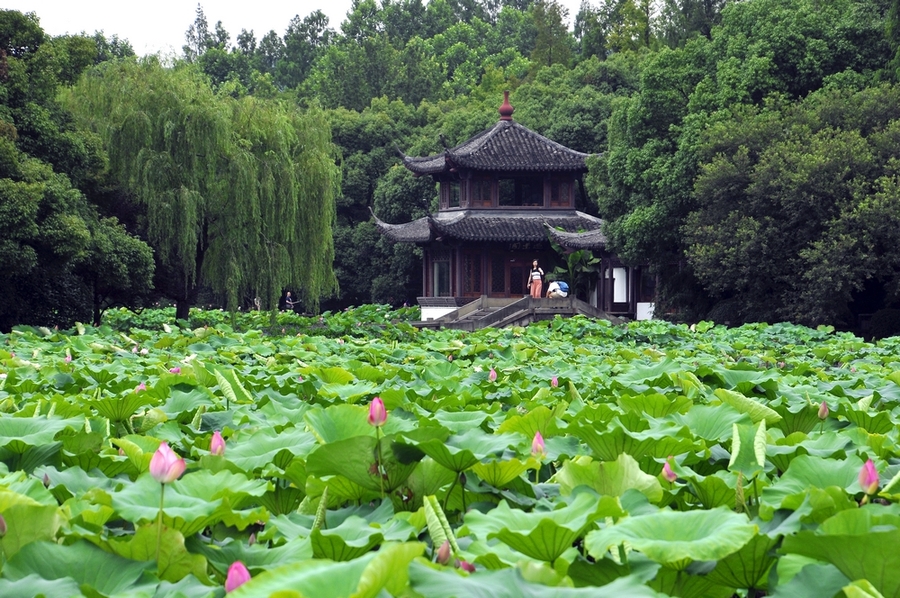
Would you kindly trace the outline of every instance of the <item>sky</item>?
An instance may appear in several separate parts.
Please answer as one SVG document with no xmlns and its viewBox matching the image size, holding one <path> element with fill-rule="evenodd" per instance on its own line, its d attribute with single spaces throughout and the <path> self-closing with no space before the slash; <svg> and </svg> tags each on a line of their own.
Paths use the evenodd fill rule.
<svg viewBox="0 0 900 598">
<path fill-rule="evenodd" d="M 108 38 L 114 34 L 129 40 L 138 55 L 161 52 L 165 55 L 180 53 L 185 41 L 185 33 L 195 19 L 198 0 L 154 0 L 150 1 L 96 0 L 0 0 L 0 8 L 36 13 L 45 32 L 53 36 L 86 32 L 90 34 L 101 29 Z M 291 19 L 298 14 L 302 18 L 319 9 L 328 16 L 330 27 L 338 31 L 351 5 L 351 0 L 295 0 L 291 2 L 283 0 L 200 0 L 211 31 L 219 20 L 231 36 L 232 45 L 242 29 L 253 30 L 258 41 L 269 31 L 274 29 L 279 36 L 283 35 Z M 561 4 L 569 9 L 570 23 L 577 11 L 581 0 L 562 0 Z"/>
</svg>

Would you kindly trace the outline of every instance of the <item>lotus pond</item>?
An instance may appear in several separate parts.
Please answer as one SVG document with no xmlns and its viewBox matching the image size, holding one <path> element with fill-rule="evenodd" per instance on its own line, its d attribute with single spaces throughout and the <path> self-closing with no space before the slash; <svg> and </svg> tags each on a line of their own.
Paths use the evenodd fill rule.
<svg viewBox="0 0 900 598">
<path fill-rule="evenodd" d="M 207 326 L 165 326 L 165 316 L 148 312 L 140 322 L 111 314 L 112 326 L 61 331 L 22 327 L 0 337 L 0 597 L 42 596 L 224 597 L 248 597 L 654 597 L 900 597 L 900 338 L 868 343 L 850 334 L 785 325 L 750 325 L 738 328 L 644 322 L 619 327 L 578 317 L 519 328 L 470 332 L 416 330 L 403 321 L 411 315 L 372 306 L 311 319 L 283 316 L 273 327 L 264 316 L 242 315 L 235 332 L 224 315 L 207 315 Z M 161 484 L 159 456 L 167 446 L 187 467 Z M 228 575 L 239 561 L 251 578 Z"/>
</svg>

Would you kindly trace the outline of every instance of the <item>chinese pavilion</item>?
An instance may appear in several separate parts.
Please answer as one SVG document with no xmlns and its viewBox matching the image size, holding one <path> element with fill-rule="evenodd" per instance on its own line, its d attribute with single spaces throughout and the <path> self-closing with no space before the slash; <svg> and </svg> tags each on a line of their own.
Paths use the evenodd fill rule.
<svg viewBox="0 0 900 598">
<path fill-rule="evenodd" d="M 454 298 L 457 306 L 482 296 L 497 298 L 521 298 L 527 294 L 527 281 L 533 259 L 537 259 L 546 273 L 561 260 L 549 240 L 569 250 L 589 249 L 602 260 L 599 281 L 588 297 L 590 304 L 608 313 L 632 317 L 638 316 L 640 294 L 640 269 L 627 268 L 605 250 L 606 239 L 601 231 L 602 220 L 577 210 L 577 204 L 588 204 L 582 183 L 589 155 L 567 148 L 513 121 L 508 91 L 500 108 L 500 120 L 492 127 L 454 147 L 428 157 L 412 157 L 401 154 L 404 166 L 416 176 L 431 176 L 439 185 L 439 211 L 404 224 L 388 224 L 374 217 L 379 231 L 391 241 L 417 244 L 424 249 L 422 305 L 427 305 L 430 298 Z"/>
</svg>

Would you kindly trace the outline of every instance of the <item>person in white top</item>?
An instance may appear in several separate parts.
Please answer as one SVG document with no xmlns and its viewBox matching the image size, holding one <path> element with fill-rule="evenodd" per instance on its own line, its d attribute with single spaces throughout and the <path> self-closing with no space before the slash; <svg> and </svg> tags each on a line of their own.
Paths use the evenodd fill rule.
<svg viewBox="0 0 900 598">
<path fill-rule="evenodd" d="M 539 267 L 537 258 L 533 262 L 528 285 L 530 289 L 530 296 L 533 298 L 541 298 L 542 294 L 542 280 L 545 272 Z"/>
<path fill-rule="evenodd" d="M 549 284 L 548 288 L 547 297 L 550 298 L 564 298 L 568 296 L 568 292 L 563 290 L 558 281 L 554 281 Z"/>
</svg>

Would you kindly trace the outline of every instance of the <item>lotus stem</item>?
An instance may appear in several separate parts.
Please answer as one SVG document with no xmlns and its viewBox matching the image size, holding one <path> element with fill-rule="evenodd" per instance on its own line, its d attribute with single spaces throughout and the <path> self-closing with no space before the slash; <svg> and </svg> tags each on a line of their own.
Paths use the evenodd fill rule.
<svg viewBox="0 0 900 598">
<path fill-rule="evenodd" d="M 618 549 L 619 557 L 621 562 L 620 564 L 627 566 L 628 564 L 628 560 L 627 553 L 625 549 L 625 545 L 623 541 L 623 543 L 619 544 Z"/>
<path fill-rule="evenodd" d="M 381 454 L 380 435 L 380 427 L 376 427 L 376 465 L 377 475 L 379 480 L 382 500 L 384 500 L 385 496 Z"/>
<path fill-rule="evenodd" d="M 162 523 L 164 503 L 164 493 L 166 485 L 161 483 L 160 502 L 157 523 L 156 561 L 158 567 L 159 565 L 162 530 Z"/>
</svg>

